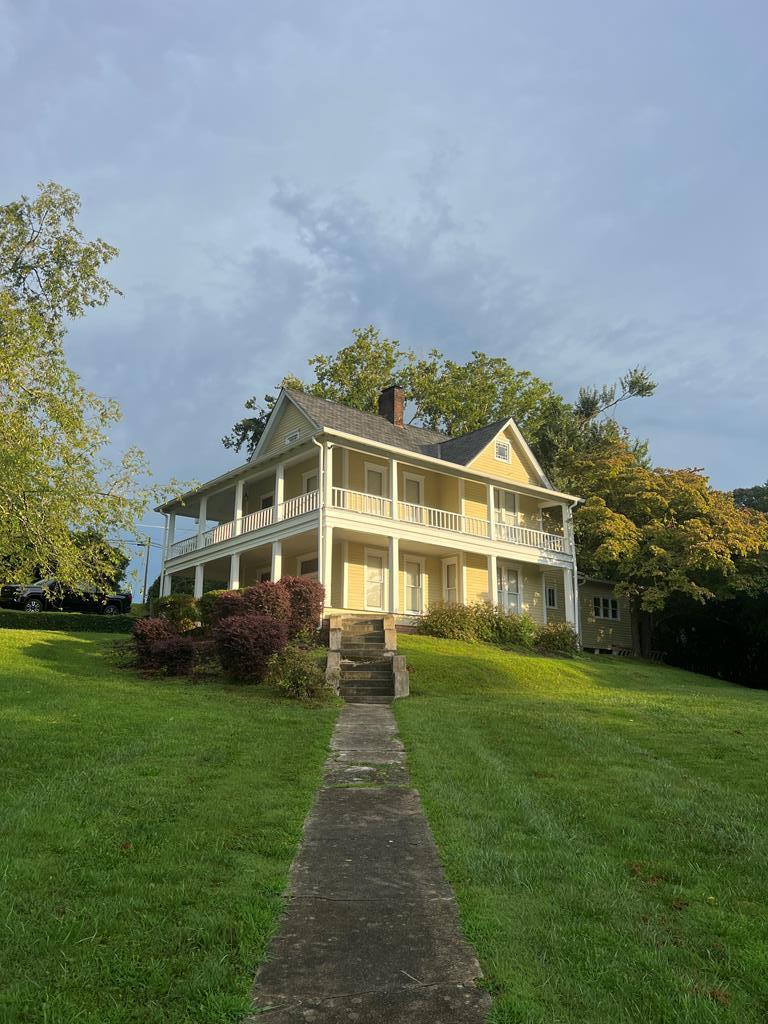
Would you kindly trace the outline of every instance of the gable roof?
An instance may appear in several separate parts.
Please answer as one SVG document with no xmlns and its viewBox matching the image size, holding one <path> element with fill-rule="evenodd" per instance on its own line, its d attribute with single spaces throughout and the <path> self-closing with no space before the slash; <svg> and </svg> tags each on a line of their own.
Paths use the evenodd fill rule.
<svg viewBox="0 0 768 1024">
<path fill-rule="evenodd" d="M 455 438 L 446 438 L 440 444 L 440 452 L 439 457 L 459 464 L 466 465 L 482 451 L 504 427 L 509 421 L 508 417 Z"/>
<path fill-rule="evenodd" d="M 447 439 L 444 435 L 429 429 L 407 425 L 399 428 L 382 416 L 357 410 L 339 403 L 327 400 L 296 390 L 284 389 L 286 396 L 303 412 L 320 427 L 356 435 L 362 438 L 424 454 L 436 455 L 436 444 Z"/>
</svg>

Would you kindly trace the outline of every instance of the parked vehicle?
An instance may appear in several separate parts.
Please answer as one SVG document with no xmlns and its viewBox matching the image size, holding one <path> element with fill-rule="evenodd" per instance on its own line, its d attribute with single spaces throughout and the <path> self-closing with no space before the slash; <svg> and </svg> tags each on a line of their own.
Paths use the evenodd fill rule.
<svg viewBox="0 0 768 1024">
<path fill-rule="evenodd" d="M 91 588 L 74 589 L 66 586 L 53 579 L 44 579 L 27 586 L 11 584 L 5 585 L 0 589 L 0 603 L 4 607 L 10 607 L 29 612 L 56 611 L 112 615 L 127 614 L 131 608 L 132 598 L 131 592 L 108 593 Z"/>
</svg>

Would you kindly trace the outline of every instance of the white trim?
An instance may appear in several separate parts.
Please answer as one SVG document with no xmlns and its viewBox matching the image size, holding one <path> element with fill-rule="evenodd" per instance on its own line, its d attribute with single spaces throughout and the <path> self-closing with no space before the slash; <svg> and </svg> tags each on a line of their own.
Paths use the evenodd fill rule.
<svg viewBox="0 0 768 1024">
<path fill-rule="evenodd" d="M 619 600 L 617 596 L 607 593 L 596 594 L 590 595 L 591 607 L 590 611 L 593 617 L 604 622 L 616 622 L 621 621 L 621 612 Z M 615 602 L 617 614 L 615 618 L 611 615 L 605 617 L 602 613 L 602 602 L 606 600 L 610 602 Z M 601 609 L 600 613 L 595 612 L 594 607 L 595 600 L 601 601 Z M 612 610 L 609 604 L 609 611 Z"/>
<path fill-rule="evenodd" d="M 320 560 L 318 552 L 312 551 L 296 557 L 297 576 L 307 575 L 308 577 L 312 577 L 312 573 L 306 574 L 302 574 L 301 569 L 301 564 L 303 561 L 314 560 L 318 562 L 318 568 L 315 574 L 319 577 Z"/>
<path fill-rule="evenodd" d="M 510 464 L 511 460 L 512 444 L 506 437 L 504 440 L 494 440 L 494 459 L 503 463 Z M 502 448 L 506 453 L 506 455 L 499 455 L 499 449 Z"/>
<path fill-rule="evenodd" d="M 387 570 L 388 553 L 386 549 L 364 546 L 363 571 L 363 602 L 365 610 L 380 611 L 384 611 L 385 606 L 388 581 Z M 382 601 L 381 606 L 372 606 L 368 604 L 368 586 L 367 571 L 368 567 L 367 563 L 369 554 L 380 557 L 382 562 Z"/>
<path fill-rule="evenodd" d="M 409 504 L 424 505 L 425 493 L 425 476 L 423 475 L 403 470 L 403 501 Z M 410 481 L 417 481 L 419 488 L 419 500 L 416 502 L 410 502 L 407 498 L 407 483 Z"/>
<path fill-rule="evenodd" d="M 349 490 L 349 449 L 345 447 L 342 448 L 343 456 L 343 486 L 345 490 Z"/>
<path fill-rule="evenodd" d="M 342 558 L 343 562 L 342 567 L 342 608 L 348 608 L 349 583 L 348 578 L 349 554 L 349 543 L 346 539 L 342 541 Z"/>
<path fill-rule="evenodd" d="M 409 552 L 404 552 L 402 558 L 403 563 L 404 607 L 404 614 L 423 614 L 425 609 L 425 576 L 426 556 L 415 555 Z M 419 564 L 420 592 L 420 601 L 421 607 L 417 610 L 408 608 L 408 593 L 407 566 L 409 562 L 414 562 Z"/>
<path fill-rule="evenodd" d="M 545 608 L 552 610 L 559 610 L 559 607 L 557 599 L 557 590 L 556 586 L 551 585 L 545 582 Z M 549 591 L 552 591 L 554 598 L 554 603 L 549 605 Z"/>
<path fill-rule="evenodd" d="M 367 478 L 369 470 L 380 474 L 382 483 L 380 497 L 386 500 L 389 488 L 388 483 L 388 468 L 385 464 L 364 461 L 363 488 L 363 493 L 370 494 L 374 493 L 368 491 L 368 485 Z"/>
<path fill-rule="evenodd" d="M 275 495 L 274 490 L 258 495 L 259 509 L 257 510 L 264 510 L 265 508 L 274 507 L 275 503 Z M 263 502 L 265 498 L 271 498 L 270 504 L 264 506 Z"/>
</svg>

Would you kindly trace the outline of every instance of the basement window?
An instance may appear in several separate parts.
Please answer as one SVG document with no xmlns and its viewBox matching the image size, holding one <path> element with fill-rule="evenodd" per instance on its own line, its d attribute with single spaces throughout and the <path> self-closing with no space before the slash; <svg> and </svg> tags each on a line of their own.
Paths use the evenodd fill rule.
<svg viewBox="0 0 768 1024">
<path fill-rule="evenodd" d="M 597 597 L 593 597 L 593 610 L 596 618 L 619 620 L 618 602 L 617 599 L 605 596 Z"/>
<path fill-rule="evenodd" d="M 299 440 L 300 434 L 300 430 L 295 430 L 285 435 L 284 441 L 285 447 L 295 443 Z"/>
<path fill-rule="evenodd" d="M 510 462 L 510 446 L 508 442 L 502 441 L 497 441 L 495 444 L 495 458 L 500 461 L 506 462 Z"/>
</svg>

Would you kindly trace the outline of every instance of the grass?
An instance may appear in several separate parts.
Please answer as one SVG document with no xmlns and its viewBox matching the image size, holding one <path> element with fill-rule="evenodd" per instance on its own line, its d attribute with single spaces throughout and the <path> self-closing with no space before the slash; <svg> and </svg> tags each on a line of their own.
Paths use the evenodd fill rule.
<svg viewBox="0 0 768 1024">
<path fill-rule="evenodd" d="M 768 1018 L 768 786 L 768 692 L 753 691 L 673 669 L 620 659 L 585 657 L 570 662 L 511 653 L 488 647 L 422 637 L 401 637 L 400 647 L 410 664 L 412 698 L 394 706 L 415 783 L 419 788 L 450 880 L 455 889 L 465 932 L 477 949 L 494 1003 L 490 1020 L 496 1024 L 708 1024 L 763 1024 Z"/>
<path fill-rule="evenodd" d="M 248 1009 L 252 976 L 280 914 L 287 874 L 322 767 L 336 708 L 307 709 L 256 689 L 145 679 L 111 664 L 109 653 L 115 639 L 101 635 L 3 631 L 0 635 L 0 907 L 0 1019 L 5 1024 L 192 1024 L 222 1024 L 239 1020 Z"/>
</svg>

